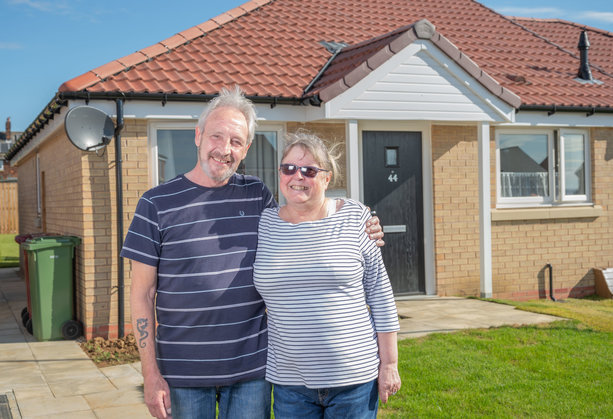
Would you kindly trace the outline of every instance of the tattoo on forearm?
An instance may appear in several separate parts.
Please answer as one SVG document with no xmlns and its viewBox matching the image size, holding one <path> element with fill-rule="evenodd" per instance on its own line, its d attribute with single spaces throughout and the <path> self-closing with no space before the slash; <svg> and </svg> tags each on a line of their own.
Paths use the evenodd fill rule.
<svg viewBox="0 0 613 419">
<path fill-rule="evenodd" d="M 139 345 L 141 348 L 145 348 L 146 344 L 145 340 L 148 336 L 149 334 L 146 329 L 147 329 L 148 325 L 148 319 L 146 318 L 141 318 L 137 319 L 137 330 L 139 333 Z"/>
</svg>

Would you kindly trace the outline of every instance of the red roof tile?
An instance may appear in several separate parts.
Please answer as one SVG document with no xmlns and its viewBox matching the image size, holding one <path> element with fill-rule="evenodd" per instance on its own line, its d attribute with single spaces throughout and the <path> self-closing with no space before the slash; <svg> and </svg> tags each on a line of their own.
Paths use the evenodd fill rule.
<svg viewBox="0 0 613 419">
<path fill-rule="evenodd" d="M 98 82 L 100 79 L 97 75 L 90 71 L 72 79 L 66 82 L 60 86 L 59 91 L 79 91 L 83 90 L 92 85 Z"/>
<path fill-rule="evenodd" d="M 481 82 L 490 91 L 515 107 L 519 107 L 521 103 L 520 99 L 484 72 L 471 60 L 445 38 L 436 32 L 432 24 L 426 20 L 421 20 L 414 25 L 406 26 L 390 33 L 356 45 L 352 47 L 343 48 L 338 54 L 334 56 L 319 79 L 306 94 L 313 95 L 318 94 L 321 100 L 327 101 L 354 85 L 396 53 L 412 43 L 418 38 L 429 39 L 456 62 L 473 77 Z"/>
<path fill-rule="evenodd" d="M 563 20 L 555 19 L 543 19 L 511 17 L 512 21 L 535 33 L 567 51 L 568 53 L 579 57 L 579 52 L 577 48 L 581 32 L 586 30 L 590 42 L 589 55 L 589 60 L 592 66 L 600 67 L 604 71 L 613 75 L 613 33 L 587 26 Z"/>
<path fill-rule="evenodd" d="M 87 73 L 63 84 L 59 91 L 76 91 L 85 89 L 92 92 L 116 91 L 118 87 L 125 92 L 152 92 L 205 94 L 216 93 L 223 86 L 238 83 L 249 95 L 299 98 L 332 56 L 319 41 L 343 42 L 353 46 L 370 40 L 373 50 L 361 50 L 365 56 L 374 51 L 371 64 L 376 65 L 375 58 L 383 59 L 390 54 L 376 47 L 376 38 L 426 18 L 435 25 L 441 47 L 461 52 L 455 59 L 477 72 L 492 76 L 483 80 L 491 89 L 499 85 L 519 96 L 523 105 L 613 106 L 613 78 L 611 68 L 610 34 L 600 33 L 590 37 L 592 62 L 604 70 L 592 69 L 595 78 L 605 83 L 598 85 L 585 85 L 575 80 L 579 65 L 575 31 L 579 25 L 564 23 L 555 31 L 541 27 L 529 27 L 527 22 L 506 18 L 472 0 L 253 0 L 241 6 L 159 43 Z M 347 63 L 363 64 L 356 56 Z M 553 38 L 555 34 L 569 43 Z"/>
</svg>

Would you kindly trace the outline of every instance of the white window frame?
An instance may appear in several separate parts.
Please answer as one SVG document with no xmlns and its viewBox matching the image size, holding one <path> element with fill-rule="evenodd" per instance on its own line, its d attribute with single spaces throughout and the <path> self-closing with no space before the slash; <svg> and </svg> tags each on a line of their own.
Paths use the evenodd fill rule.
<svg viewBox="0 0 613 419">
<path fill-rule="evenodd" d="M 254 133 L 263 132 L 276 132 L 277 138 L 277 165 L 281 162 L 283 143 L 284 134 L 285 130 L 285 126 L 280 124 L 270 123 L 266 123 L 262 121 L 258 121 L 258 125 Z M 281 194 L 280 185 L 280 180 L 277 184 L 277 191 L 270 191 L 275 195 L 279 197 L 279 202 L 284 201 L 283 195 Z"/>
<path fill-rule="evenodd" d="M 177 122 L 165 121 L 153 121 L 148 124 L 149 154 L 149 184 L 153 187 L 158 185 L 158 155 L 157 134 L 158 130 L 195 130 L 198 122 L 196 119 L 192 121 Z M 255 132 L 276 132 L 277 136 L 277 162 L 280 162 L 283 143 L 283 134 L 285 130 L 285 126 L 280 124 L 264 123 L 260 121 Z M 280 187 L 276 194 L 281 198 Z M 274 194 L 276 191 L 270 191 Z"/>
<path fill-rule="evenodd" d="M 560 201 L 564 203 L 569 203 L 574 202 L 583 203 L 591 201 L 591 162 L 589 150 L 590 150 L 590 143 L 588 133 L 586 130 L 569 129 L 559 129 L 559 151 L 560 167 L 564 167 L 565 152 L 564 135 L 583 135 L 584 160 L 585 194 L 571 195 L 566 195 L 566 189 L 565 185 L 566 181 L 565 177 L 566 171 L 564 170 L 560 170 L 560 182 L 559 187 L 560 197 Z"/>
<path fill-rule="evenodd" d="M 586 205 L 591 204 L 591 168 L 589 131 L 584 129 L 568 129 L 564 128 L 556 129 L 536 128 L 532 129 L 498 129 L 495 134 L 496 148 L 496 208 L 531 207 L 547 207 L 563 205 Z M 500 136 L 505 134 L 526 135 L 547 135 L 548 165 L 548 178 L 549 196 L 529 197 L 502 197 L 501 192 L 501 167 L 499 142 Z M 585 195 L 565 195 L 564 146 L 563 136 L 570 134 L 582 134 L 584 139 L 585 183 Z M 556 157 L 558 164 L 559 178 L 556 182 Z M 558 145 L 558 151 L 557 156 L 555 151 L 556 141 Z"/>
<path fill-rule="evenodd" d="M 150 184 L 153 187 L 158 186 L 158 149 L 157 136 L 158 130 L 195 130 L 197 125 L 197 120 L 186 122 L 171 122 L 167 121 L 151 122 L 148 127 L 149 149 L 149 176 Z"/>
</svg>

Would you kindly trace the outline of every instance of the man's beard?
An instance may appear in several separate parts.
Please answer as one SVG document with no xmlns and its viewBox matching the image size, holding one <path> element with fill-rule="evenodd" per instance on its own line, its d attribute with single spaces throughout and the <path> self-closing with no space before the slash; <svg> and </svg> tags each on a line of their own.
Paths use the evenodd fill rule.
<svg viewBox="0 0 613 419">
<path fill-rule="evenodd" d="M 216 182 L 223 182 L 230 178 L 235 172 L 237 168 L 235 165 L 235 161 L 232 156 L 228 156 L 227 160 L 230 160 L 230 166 L 219 174 L 213 174 L 209 166 L 208 159 L 213 158 L 220 160 L 225 160 L 226 158 L 220 155 L 210 154 L 209 155 L 207 160 L 200 160 L 200 165 L 205 174 L 211 179 Z"/>
</svg>

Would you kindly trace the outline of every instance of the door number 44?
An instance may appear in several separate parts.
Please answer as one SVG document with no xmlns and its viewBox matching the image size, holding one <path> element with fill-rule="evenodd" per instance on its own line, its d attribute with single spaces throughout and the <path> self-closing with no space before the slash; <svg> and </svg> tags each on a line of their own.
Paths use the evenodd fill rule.
<svg viewBox="0 0 613 419">
<path fill-rule="evenodd" d="M 398 175 L 395 173 L 391 173 L 388 178 L 387 178 L 390 183 L 394 182 L 398 182 Z"/>
</svg>

